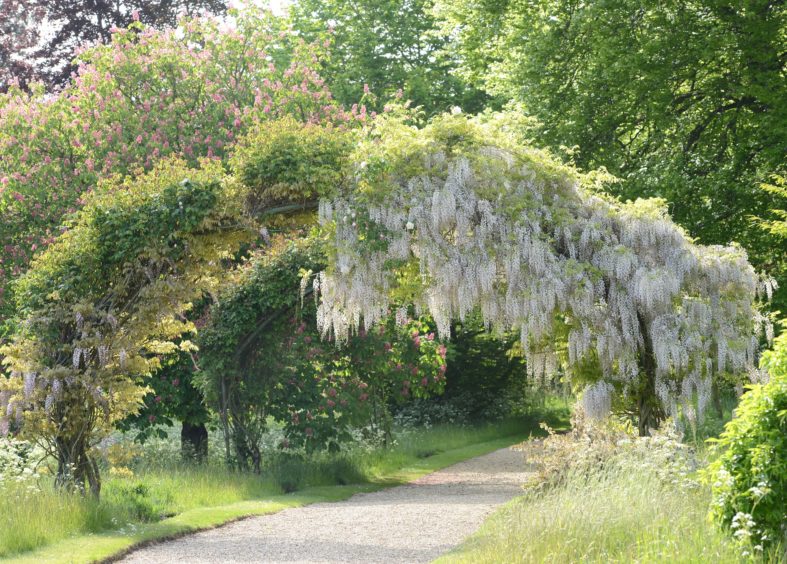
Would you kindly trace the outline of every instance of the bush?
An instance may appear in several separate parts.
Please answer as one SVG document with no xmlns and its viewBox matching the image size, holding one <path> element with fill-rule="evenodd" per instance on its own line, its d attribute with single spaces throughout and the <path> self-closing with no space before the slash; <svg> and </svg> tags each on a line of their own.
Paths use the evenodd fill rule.
<svg viewBox="0 0 787 564">
<path fill-rule="evenodd" d="M 581 481 L 602 471 L 638 474 L 645 472 L 667 484 L 686 489 L 694 489 L 698 484 L 690 476 L 698 467 L 694 450 L 681 442 L 673 426 L 666 423 L 661 430 L 648 437 L 640 437 L 630 422 L 611 419 L 600 421 L 590 421 L 578 409 L 572 419 L 572 429 L 568 433 L 558 434 L 542 423 L 549 435 L 545 440 L 530 441 L 525 448 L 527 463 L 534 463 L 538 471 L 532 483 L 536 488 L 544 489 L 561 485 L 573 480 Z"/>
<path fill-rule="evenodd" d="M 777 339 L 773 350 L 764 355 L 761 366 L 770 372 L 770 380 L 767 384 L 754 385 L 743 395 L 735 418 L 727 424 L 724 432 L 716 443 L 723 453 L 711 468 L 714 498 L 711 513 L 715 520 L 732 533 L 745 550 L 763 551 L 787 549 L 787 333 Z"/>
<path fill-rule="evenodd" d="M 314 202 L 317 198 L 334 195 L 345 182 L 349 172 L 348 157 L 352 149 L 352 133 L 348 130 L 329 126 L 325 127 L 314 123 L 301 123 L 290 117 L 258 124 L 235 149 L 232 166 L 240 180 L 250 191 L 250 207 L 255 211 L 276 204 Z"/>
<path fill-rule="evenodd" d="M 7 485 L 24 483 L 33 480 L 37 477 L 37 462 L 43 458 L 44 452 L 40 448 L 29 442 L 5 438 L 0 438 L 0 488 Z"/>
<path fill-rule="evenodd" d="M 469 423 L 470 417 L 468 411 L 457 405 L 452 401 L 446 401 L 443 397 L 435 398 L 417 398 L 399 407 L 393 417 L 394 423 L 397 427 L 406 430 L 422 428 L 428 428 L 434 425 L 450 423 L 449 424 L 465 425 Z"/>
</svg>

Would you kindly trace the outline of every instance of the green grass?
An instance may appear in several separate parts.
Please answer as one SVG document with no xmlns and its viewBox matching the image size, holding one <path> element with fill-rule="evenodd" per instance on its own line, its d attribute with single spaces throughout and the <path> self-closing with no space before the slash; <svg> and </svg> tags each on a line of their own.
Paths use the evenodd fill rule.
<svg viewBox="0 0 787 564">
<path fill-rule="evenodd" d="M 20 562 L 88 562 L 109 557 L 138 543 L 214 526 L 245 516 L 263 514 L 311 502 L 343 499 L 356 493 L 407 482 L 424 474 L 514 443 L 538 432 L 536 418 L 471 428 L 441 426 L 397 436 L 397 445 L 389 449 L 353 450 L 337 455 L 322 455 L 296 465 L 270 468 L 260 476 L 231 472 L 218 465 L 198 468 L 174 464 L 158 468 L 150 464 L 130 478 L 106 478 L 100 501 L 55 492 L 47 483 L 37 490 L 8 490 L 0 499 L 0 557 Z M 281 485 L 283 476 L 290 477 L 296 473 L 295 494 L 285 494 Z"/>
<path fill-rule="evenodd" d="M 457 550 L 437 561 L 443 564 L 498 562 L 549 563 L 581 562 L 586 563 L 631 562 L 706 563 L 722 564 L 742 561 L 732 542 L 707 521 L 710 493 L 703 487 L 687 490 L 663 483 L 646 473 L 615 471 L 597 473 L 587 478 L 573 478 L 564 485 L 542 492 L 529 493 L 509 503 L 486 522 L 480 531 Z"/>
</svg>

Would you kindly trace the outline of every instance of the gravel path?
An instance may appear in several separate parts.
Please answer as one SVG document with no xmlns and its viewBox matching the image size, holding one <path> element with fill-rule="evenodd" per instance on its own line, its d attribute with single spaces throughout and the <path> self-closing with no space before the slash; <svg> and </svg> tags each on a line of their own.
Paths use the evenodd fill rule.
<svg viewBox="0 0 787 564">
<path fill-rule="evenodd" d="M 527 476 L 522 453 L 506 448 L 486 455 L 465 461 L 423 477 L 409 484 L 366 494 L 358 494 L 343 502 L 320 503 L 244 520 L 172 541 L 150 546 L 131 553 L 121 562 L 132 563 L 154 563 L 187 562 L 191 563 L 250 562 L 304 563 L 309 562 L 401 562 L 405 563 L 428 562 L 453 548 L 478 528 L 484 519 L 494 508 L 521 493 L 521 485 Z"/>
</svg>

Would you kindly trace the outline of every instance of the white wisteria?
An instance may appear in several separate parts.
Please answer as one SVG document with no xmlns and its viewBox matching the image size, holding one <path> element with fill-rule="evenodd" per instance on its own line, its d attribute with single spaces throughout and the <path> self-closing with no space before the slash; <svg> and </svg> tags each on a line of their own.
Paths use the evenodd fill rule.
<svg viewBox="0 0 787 564">
<path fill-rule="evenodd" d="M 330 266 L 314 283 L 321 297 L 317 321 L 323 333 L 341 342 L 362 325 L 369 327 L 389 315 L 390 309 L 409 305 L 432 316 L 442 338 L 450 338 L 451 322 L 477 310 L 492 331 L 519 330 L 531 374 L 541 376 L 592 361 L 602 379 L 626 393 L 646 376 L 666 412 L 675 415 L 679 406 L 695 406 L 699 416 L 707 403 L 713 374 L 723 372 L 746 373 L 755 366 L 760 335 L 773 333 L 757 308 L 758 294 L 771 295 L 775 282 L 755 273 L 742 248 L 697 245 L 668 217 L 664 202 L 650 199 L 623 203 L 604 196 L 591 186 L 591 180 L 533 150 L 518 147 L 485 126 L 456 115 L 421 130 L 398 128 L 399 143 L 415 149 L 388 156 L 391 145 L 384 137 L 364 147 L 363 160 L 389 163 L 385 172 L 366 173 L 367 167 L 358 167 L 358 184 L 366 187 L 334 200 L 320 202 L 321 224 L 332 232 L 334 249 Z M 408 264 L 418 273 L 411 304 L 402 304 L 398 293 Z M 593 384 L 586 393 L 596 415 L 611 387 Z M 473 139 L 464 138 L 458 151 L 445 140 L 458 119 Z"/>
</svg>

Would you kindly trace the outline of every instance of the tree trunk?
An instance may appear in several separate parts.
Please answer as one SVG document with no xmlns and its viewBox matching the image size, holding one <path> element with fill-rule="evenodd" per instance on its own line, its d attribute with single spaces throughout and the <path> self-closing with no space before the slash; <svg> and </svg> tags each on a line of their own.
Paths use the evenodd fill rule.
<svg viewBox="0 0 787 564">
<path fill-rule="evenodd" d="M 658 408 L 653 404 L 654 397 L 649 394 L 643 393 L 638 399 L 638 431 L 640 436 L 650 436 L 650 429 L 657 429 L 661 423 L 661 419 Z"/>
<path fill-rule="evenodd" d="M 722 403 L 721 399 L 721 395 L 718 384 L 715 380 L 712 384 L 711 392 L 712 402 L 714 408 L 719 418 L 723 421 L 724 419 L 724 412 Z"/>
<path fill-rule="evenodd" d="M 55 441 L 58 457 L 58 467 L 55 482 L 55 486 L 70 492 L 78 491 L 84 494 L 88 493 L 97 499 L 100 497 L 101 484 L 99 470 L 95 461 L 89 455 L 86 442 L 80 437 L 57 437 Z"/>
<path fill-rule="evenodd" d="M 644 344 L 640 356 L 641 383 L 637 399 L 638 421 L 638 431 L 640 436 L 650 436 L 650 429 L 657 429 L 663 418 L 663 413 L 655 390 L 656 372 L 656 365 L 651 338 L 647 324 L 642 315 L 638 314 L 640 329 Z"/>
<path fill-rule="evenodd" d="M 228 410 L 228 402 L 226 384 L 226 378 L 222 376 L 221 383 L 221 397 L 220 416 L 225 446 L 225 461 L 227 466 L 231 466 L 232 454 L 231 454 L 229 417 Z"/>
<path fill-rule="evenodd" d="M 181 438 L 181 451 L 183 459 L 195 461 L 199 463 L 203 463 L 207 460 L 208 450 L 208 432 L 206 426 L 202 424 L 193 425 L 185 421 L 182 423 Z"/>
</svg>

